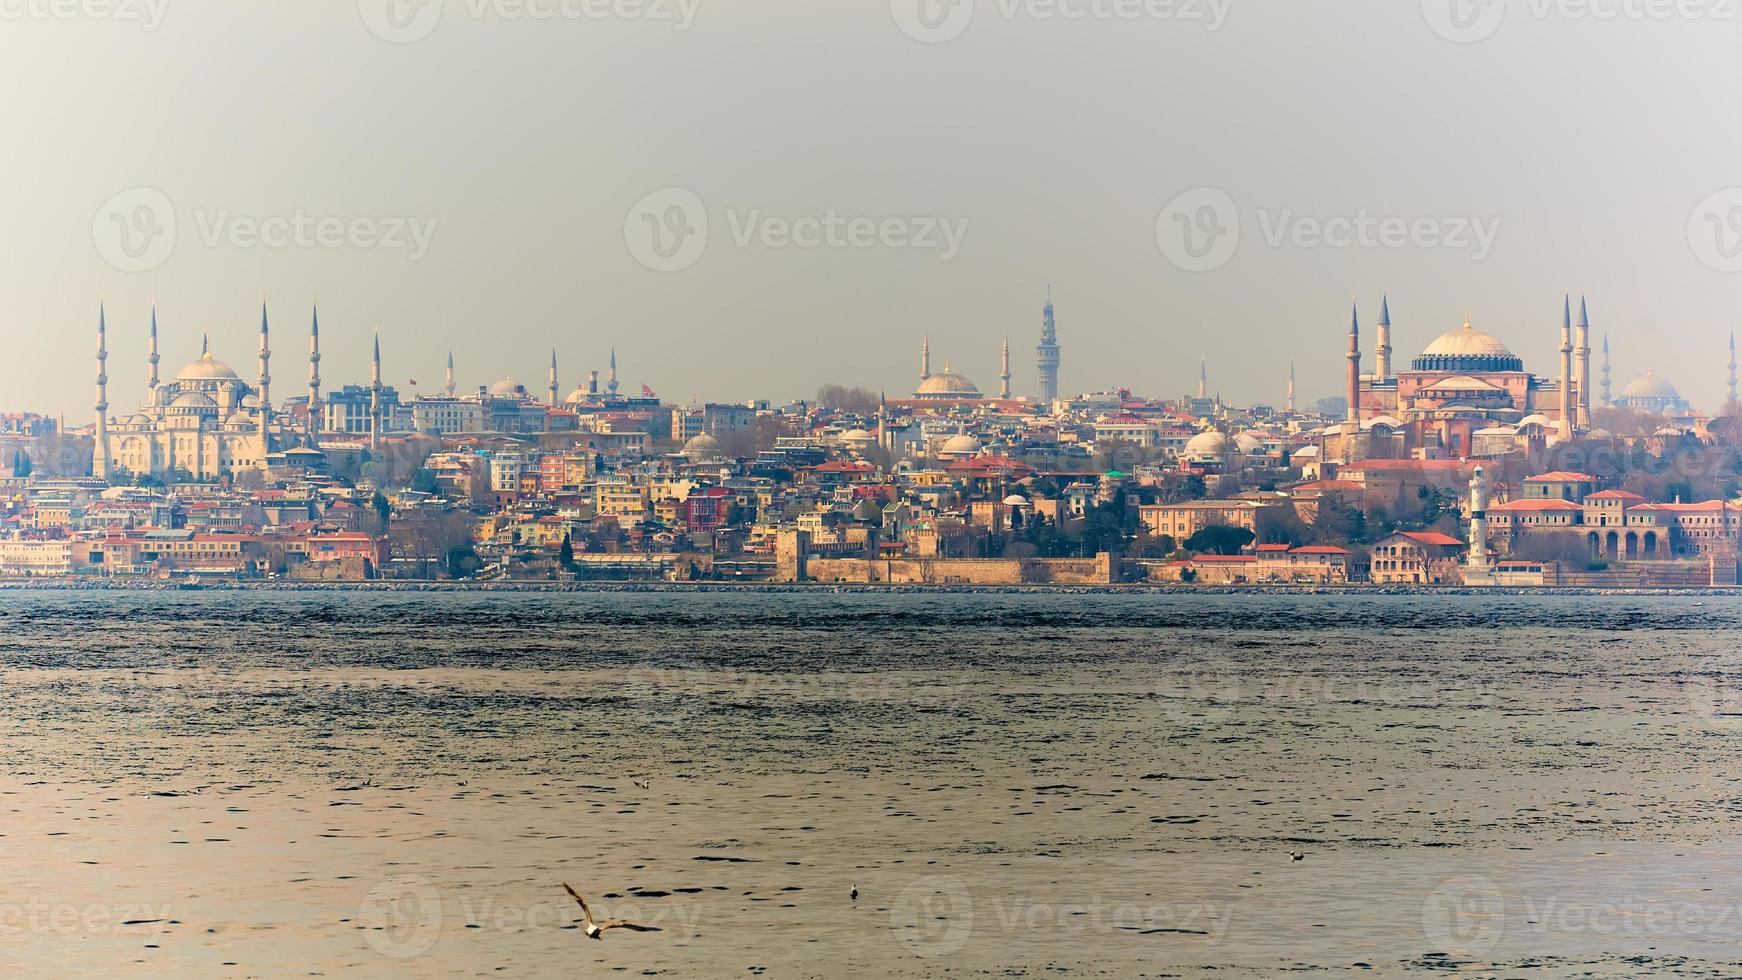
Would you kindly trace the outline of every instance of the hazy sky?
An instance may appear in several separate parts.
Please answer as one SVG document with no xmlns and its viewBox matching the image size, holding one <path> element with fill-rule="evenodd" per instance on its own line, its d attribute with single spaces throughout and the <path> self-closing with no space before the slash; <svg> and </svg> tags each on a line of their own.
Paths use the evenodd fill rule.
<svg viewBox="0 0 1742 980">
<path fill-rule="evenodd" d="M 1733 107 L 1742 76 L 1742 5 L 1713 3 L 1709 15 L 1655 21 L 1623 0 L 1513 2 L 1454 20 L 1444 0 L 1000 0 L 918 16 L 917 0 L 645 0 L 567 0 L 361 0 L 1 0 L 0 265 L 8 315 L 0 407 L 89 415 L 97 297 L 108 300 L 114 412 L 140 401 L 149 301 L 159 300 L 165 376 L 197 354 L 200 335 L 251 380 L 260 297 L 273 304 L 275 399 L 304 390 L 308 304 L 321 302 L 326 385 L 366 381 L 370 327 L 380 325 L 389 383 L 439 386 L 446 350 L 456 351 L 462 391 L 510 374 L 542 392 L 550 347 L 559 348 L 565 390 L 617 348 L 626 388 L 648 383 L 669 400 L 808 397 L 824 381 L 911 391 L 921 334 L 931 333 L 933 355 L 995 391 L 999 343 L 1010 335 L 1017 391 L 1031 393 L 1044 288 L 1054 286 L 1068 392 L 1120 385 L 1168 397 L 1191 389 L 1203 353 L 1215 388 L 1235 402 L 1280 401 L 1290 357 L 1298 360 L 1302 401 L 1339 392 L 1350 295 L 1361 299 L 1367 354 L 1381 290 L 1391 291 L 1399 362 L 1469 314 L 1544 374 L 1553 374 L 1562 290 L 1589 290 L 1596 333 L 1612 337 L 1617 387 L 1652 367 L 1709 410 L 1723 394 L 1725 335 L 1742 317 L 1742 208 L 1716 192 L 1742 185 L 1742 135 Z M 1217 226 L 1231 201 L 1240 242 L 1199 259 L 1178 248 L 1183 231 Z M 1341 248 L 1336 220 L 1402 220 Z"/>
</svg>

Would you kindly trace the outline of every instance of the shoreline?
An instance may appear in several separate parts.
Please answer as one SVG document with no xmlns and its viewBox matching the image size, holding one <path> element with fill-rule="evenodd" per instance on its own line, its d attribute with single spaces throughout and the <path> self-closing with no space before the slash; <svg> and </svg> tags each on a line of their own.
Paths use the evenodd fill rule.
<svg viewBox="0 0 1742 980">
<path fill-rule="evenodd" d="M 1190 585 L 1137 583 L 1106 585 L 1043 585 L 667 582 L 552 582 L 529 581 L 455 582 L 411 581 L 294 582 L 236 580 L 203 582 L 190 586 L 170 581 L 87 579 L 0 579 L 0 592 L 38 591 L 149 592 L 340 592 L 617 593 L 892 594 L 1240 595 L 1509 596 L 1742 596 L 1742 585 L 1652 588 L 1427 586 L 1423 585 Z"/>
</svg>

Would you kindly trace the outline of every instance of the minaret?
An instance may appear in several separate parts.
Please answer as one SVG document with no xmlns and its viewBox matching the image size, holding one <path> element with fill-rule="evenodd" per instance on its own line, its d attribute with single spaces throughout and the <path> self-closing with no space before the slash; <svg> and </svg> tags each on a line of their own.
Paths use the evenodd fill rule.
<svg viewBox="0 0 1742 980">
<path fill-rule="evenodd" d="M 617 369 L 617 362 L 614 349 L 613 347 L 610 352 L 608 368 L 609 370 L 606 385 L 607 391 L 612 395 L 616 395 L 619 389 L 619 383 Z"/>
<path fill-rule="evenodd" d="M 1198 381 L 1197 394 L 1197 398 L 1200 402 L 1205 399 L 1207 395 L 1207 358 L 1201 355 L 1200 360 L 1200 377 Z"/>
<path fill-rule="evenodd" d="M 1486 511 L 1489 505 L 1489 489 L 1487 477 L 1483 467 L 1477 465 L 1470 483 L 1470 503 L 1471 511 L 1469 535 L 1469 555 L 1466 569 L 1485 574 L 1489 569 L 1489 560 L 1487 550 L 1487 530 Z"/>
<path fill-rule="evenodd" d="M 109 406 L 106 389 L 107 384 L 106 363 L 108 356 L 106 341 L 106 313 L 103 305 L 100 301 L 97 340 L 97 361 L 94 447 L 93 464 L 93 476 L 107 481 L 111 473 L 110 447 L 108 442 L 107 417 Z"/>
<path fill-rule="evenodd" d="M 1049 285 L 1047 289 L 1047 300 L 1043 312 L 1043 332 L 1041 342 L 1037 349 L 1037 361 L 1039 372 L 1041 400 L 1049 404 L 1058 398 L 1058 378 L 1061 359 L 1061 352 L 1057 339 L 1055 314 Z"/>
<path fill-rule="evenodd" d="M 148 399 L 151 404 L 155 404 L 156 392 L 159 386 L 159 363 L 157 314 L 154 302 L 152 303 L 148 355 Z"/>
<path fill-rule="evenodd" d="M 1010 348 L 1007 336 L 1002 347 L 1000 399 L 1008 400 L 1011 396 L 1011 382 L 1012 376 L 1010 368 Z"/>
<path fill-rule="evenodd" d="M 1287 390 L 1286 411 L 1292 415 L 1296 410 L 1296 387 L 1295 362 L 1291 358 Z"/>
<path fill-rule="evenodd" d="M 320 394 L 321 380 L 319 372 L 319 366 L 321 359 L 319 340 L 318 303 L 313 309 L 311 328 L 308 409 L 308 430 L 311 438 L 317 436 L 322 431 L 323 423 L 320 413 Z"/>
<path fill-rule="evenodd" d="M 1592 427 L 1592 412 L 1589 394 L 1590 386 L 1590 335 L 1587 300 L 1582 294 L 1580 313 L 1576 331 L 1575 348 L 1575 376 L 1577 380 L 1577 407 L 1575 419 L 1579 431 L 1589 431 Z"/>
<path fill-rule="evenodd" d="M 599 384 L 599 372 L 595 369 L 588 372 L 588 394 L 596 399 L 600 391 Z"/>
<path fill-rule="evenodd" d="M 1573 440 L 1575 413 L 1573 394 L 1573 361 L 1572 320 L 1569 291 L 1565 299 L 1562 333 L 1560 349 L 1561 361 L 1559 421 L 1558 419 L 1559 440 L 1564 442 Z"/>
<path fill-rule="evenodd" d="M 1603 358 L 1601 387 L 1603 404 L 1606 408 L 1611 406 L 1611 371 L 1609 341 L 1606 334 L 1603 340 Z"/>
<path fill-rule="evenodd" d="M 1382 307 L 1377 329 L 1377 347 L 1375 367 L 1375 379 L 1382 382 L 1391 377 L 1392 367 L 1391 322 L 1389 312 L 1388 294 L 1382 297 Z"/>
<path fill-rule="evenodd" d="M 455 396 L 456 391 L 456 387 L 454 375 L 454 359 L 452 351 L 450 349 L 447 359 L 445 391 L 447 396 L 451 398 Z"/>
<path fill-rule="evenodd" d="M 889 448 L 887 440 L 887 403 L 885 391 L 880 391 L 879 396 L 877 443 L 880 449 L 886 450 Z"/>
<path fill-rule="evenodd" d="M 922 341 L 921 366 L 921 374 L 920 378 L 922 382 L 931 377 L 930 367 L 929 334 L 926 334 Z"/>
<path fill-rule="evenodd" d="M 1359 367 L 1360 361 L 1358 315 L 1358 305 L 1352 304 L 1352 316 L 1349 337 L 1347 379 L 1346 377 L 1347 421 L 1358 427 L 1360 420 L 1359 389 Z"/>
<path fill-rule="evenodd" d="M 1733 403 L 1738 400 L 1738 370 L 1735 335 L 1732 330 L 1729 339 L 1728 387 L 1727 402 Z"/>
<path fill-rule="evenodd" d="M 548 389 L 548 404 L 553 407 L 558 404 L 559 392 L 557 357 L 556 351 L 553 347 L 549 368 Z"/>
<path fill-rule="evenodd" d="M 371 450 L 378 450 L 383 426 L 382 411 L 382 375 L 379 333 L 377 328 L 374 335 L 371 381 Z"/>
<path fill-rule="evenodd" d="M 269 329 L 267 307 L 263 300 L 260 336 L 258 397 L 258 422 L 263 454 L 271 451 L 269 436 L 269 427 L 271 414 L 270 399 L 270 382 L 269 363 L 271 355 L 269 343 Z"/>
</svg>

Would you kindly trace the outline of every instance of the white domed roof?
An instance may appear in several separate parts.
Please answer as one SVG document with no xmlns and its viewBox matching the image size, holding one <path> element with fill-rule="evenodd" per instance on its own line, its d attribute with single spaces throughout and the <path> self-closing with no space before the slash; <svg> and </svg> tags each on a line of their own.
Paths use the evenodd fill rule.
<svg viewBox="0 0 1742 980">
<path fill-rule="evenodd" d="M 921 396 L 973 399 L 981 397 L 981 392 L 971 380 L 964 376 L 953 372 L 947 365 L 945 371 L 931 376 L 923 380 L 915 393 Z"/>
<path fill-rule="evenodd" d="M 1028 498 L 1020 494 L 1011 494 L 1004 499 L 1003 503 L 1008 506 L 1019 507 L 1029 506 L 1030 502 Z"/>
<path fill-rule="evenodd" d="M 841 437 L 841 441 L 849 443 L 864 444 L 868 444 L 875 441 L 875 437 L 870 433 L 863 429 L 854 429 L 844 433 Z"/>
<path fill-rule="evenodd" d="M 491 395 L 501 397 L 515 397 L 526 394 L 526 389 L 511 377 L 507 377 L 491 385 L 488 390 Z"/>
<path fill-rule="evenodd" d="M 187 391 L 180 394 L 171 402 L 169 407 L 174 408 L 206 410 L 215 410 L 219 407 L 212 398 L 198 391 Z"/>
<path fill-rule="evenodd" d="M 216 359 L 208 352 L 201 357 L 185 366 L 177 376 L 178 381 L 240 380 L 239 376 L 225 363 Z"/>
<path fill-rule="evenodd" d="M 717 455 L 721 449 L 721 443 L 713 436 L 705 432 L 693 437 L 684 444 L 683 452 L 687 455 L 694 457 L 708 457 Z"/>
<path fill-rule="evenodd" d="M 1261 438 L 1252 433 L 1242 433 L 1236 437 L 1235 444 L 1240 452 L 1248 455 L 1262 450 L 1264 444 Z"/>
<path fill-rule="evenodd" d="M 1636 379 L 1625 387 L 1622 392 L 1623 397 L 1646 397 L 1679 399 L 1679 394 L 1673 385 L 1649 372 L 1644 376 Z"/>
<path fill-rule="evenodd" d="M 1545 416 L 1541 414 L 1532 414 L 1520 420 L 1518 424 L 1519 429 L 1532 425 L 1547 427 L 1551 425 L 1550 420 Z"/>
<path fill-rule="evenodd" d="M 941 453 L 956 455 L 971 455 L 979 453 L 983 445 L 971 435 L 961 434 L 947 439 L 940 448 Z"/>
<path fill-rule="evenodd" d="M 577 387 L 566 396 L 565 401 L 566 404 L 584 403 L 593 399 L 596 396 L 585 387 Z"/>
<path fill-rule="evenodd" d="M 1488 356 L 1509 357 L 1513 354 L 1499 339 L 1483 331 L 1475 329 L 1467 320 L 1462 327 L 1445 333 L 1431 343 L 1423 352 L 1423 356 Z"/>
<path fill-rule="evenodd" d="M 1228 436 L 1220 432 L 1212 430 L 1201 433 L 1191 438 L 1186 444 L 1183 450 L 1185 456 L 1225 456 L 1230 450 Z"/>
</svg>

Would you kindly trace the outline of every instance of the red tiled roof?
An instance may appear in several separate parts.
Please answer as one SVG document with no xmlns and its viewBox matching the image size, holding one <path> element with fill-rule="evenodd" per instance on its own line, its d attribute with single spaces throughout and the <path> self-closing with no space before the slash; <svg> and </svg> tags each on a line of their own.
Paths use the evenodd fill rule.
<svg viewBox="0 0 1742 980">
<path fill-rule="evenodd" d="M 1439 532 L 1402 532 L 1402 536 L 1426 544 L 1445 546 L 1463 546 L 1466 542 Z"/>
<path fill-rule="evenodd" d="M 1251 563 L 1256 562 L 1256 555 L 1237 555 L 1233 556 L 1211 555 L 1200 555 L 1190 560 L 1200 563 Z"/>
<path fill-rule="evenodd" d="M 1414 460 L 1370 459 L 1341 467 L 1342 472 L 1387 471 L 1447 472 L 1471 470 L 1477 465 L 1474 461 L 1456 460 Z"/>
<path fill-rule="evenodd" d="M 1488 512 L 1506 512 L 1555 511 L 1583 511 L 1582 505 L 1569 501 L 1558 499 L 1524 499 L 1491 506 Z"/>
<path fill-rule="evenodd" d="M 1643 501 L 1647 499 L 1640 495 L 1620 490 L 1606 490 L 1587 495 L 1586 500 L 1597 499 L 1603 499 L 1636 500 Z"/>
<path fill-rule="evenodd" d="M 1554 471 L 1530 477 L 1523 482 L 1529 483 L 1534 482 L 1596 482 L 1596 477 L 1588 474 L 1568 471 Z"/>
<path fill-rule="evenodd" d="M 1305 546 L 1296 549 L 1291 553 L 1300 554 L 1322 554 L 1326 555 L 1337 554 L 1348 554 L 1347 550 L 1332 546 Z"/>
</svg>

